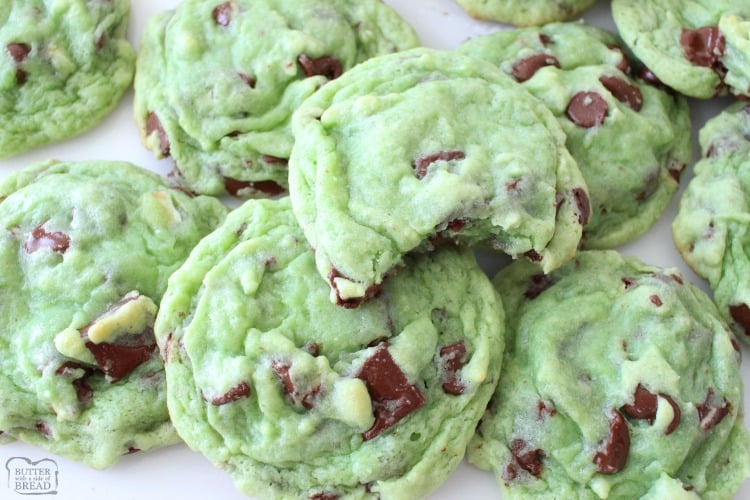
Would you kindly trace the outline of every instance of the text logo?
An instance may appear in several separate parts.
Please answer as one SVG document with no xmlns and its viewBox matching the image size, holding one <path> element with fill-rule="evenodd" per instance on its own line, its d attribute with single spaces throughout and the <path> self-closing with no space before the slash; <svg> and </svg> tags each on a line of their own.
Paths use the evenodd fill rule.
<svg viewBox="0 0 750 500">
<path fill-rule="evenodd" d="M 8 488 L 19 494 L 28 495 L 32 495 L 57 494 L 58 482 L 58 466 L 55 461 L 47 458 L 36 461 L 35 462 L 25 457 L 12 457 L 6 463 L 6 469 L 8 472 Z"/>
</svg>

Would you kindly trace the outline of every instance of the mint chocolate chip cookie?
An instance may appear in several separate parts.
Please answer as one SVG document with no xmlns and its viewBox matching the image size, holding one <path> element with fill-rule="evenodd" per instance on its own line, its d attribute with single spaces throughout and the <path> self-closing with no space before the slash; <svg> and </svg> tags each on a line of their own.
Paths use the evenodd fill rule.
<svg viewBox="0 0 750 500">
<path fill-rule="evenodd" d="M 750 216 L 750 105 L 739 102 L 730 106 L 707 122 L 698 135 L 703 156 L 694 167 L 695 176 L 691 179 L 680 201 L 678 213 L 671 226 L 675 244 L 684 259 L 698 274 L 707 279 L 719 309 L 744 341 L 750 342 L 750 258 L 748 260 Z"/>
<path fill-rule="evenodd" d="M 44 162 L 10 175 L 0 182 L 0 376 L 0 430 L 3 436 L 19 439 L 100 469 L 114 463 L 121 455 L 175 443 L 178 439 L 167 414 L 163 367 L 153 333 L 155 317 L 169 277 L 200 238 L 222 221 L 227 210 L 214 198 L 190 196 L 169 186 L 161 177 L 123 162 Z"/>
<path fill-rule="evenodd" d="M 610 248 L 633 240 L 645 233 L 660 217 L 677 189 L 681 173 L 691 158 L 690 120 L 687 100 L 630 74 L 640 68 L 637 61 L 631 62 L 616 36 L 599 28 L 576 22 L 550 24 L 541 28 L 527 28 L 498 32 L 469 40 L 459 47 L 459 51 L 487 60 L 520 82 L 547 105 L 558 119 L 567 137 L 567 147 L 577 162 L 587 184 L 591 200 L 591 219 L 584 229 L 582 245 L 588 248 Z"/>
<path fill-rule="evenodd" d="M 495 292 L 469 250 L 453 247 L 408 258 L 408 266 L 384 285 L 378 297 L 354 311 L 338 307 L 328 301 L 328 288 L 316 273 L 314 257 L 292 213 L 288 197 L 277 200 L 250 200 L 229 214 L 224 225 L 200 242 L 186 262 L 172 277 L 156 321 L 155 333 L 165 361 L 169 408 L 175 427 L 185 441 L 231 475 L 240 491 L 262 498 L 416 498 L 438 487 L 460 461 L 499 376 L 503 341 L 503 312 Z"/>
<path fill-rule="evenodd" d="M 612 0 L 612 13 L 619 32 L 632 51 L 661 82 L 686 95 L 698 98 L 707 98 L 728 93 L 740 96 L 750 96 L 750 4 L 745 0 Z"/>
<path fill-rule="evenodd" d="M 227 193 L 241 197 L 274 195 L 287 191 L 287 162 L 293 142 L 289 124 L 291 113 L 306 97 L 356 64 L 373 56 L 417 46 L 418 40 L 412 28 L 389 7 L 378 0 L 252 0 L 187 0 L 174 10 L 162 12 L 148 22 L 142 38 L 135 81 L 135 118 L 145 145 L 159 157 L 171 156 L 175 163 L 175 177 L 185 188 L 198 193 L 217 195 Z"/>
<path fill-rule="evenodd" d="M 75 0 L 5 0 L 0 7 L 0 121 L 0 158 L 7 157 L 74 136 L 95 125 L 112 110 L 132 81 L 136 55 L 126 37 L 130 4 L 128 0 L 95 1 Z"/>
<path fill-rule="evenodd" d="M 484 244 L 515 257 L 528 257 L 549 272 L 573 256 L 591 209 L 584 179 L 564 144 L 565 137 L 558 122 L 546 106 L 500 70 L 479 59 L 456 53 L 421 48 L 368 60 L 319 90 L 300 106 L 293 119 L 295 144 L 290 161 L 290 194 L 294 211 L 315 253 L 318 272 L 330 283 L 332 301 L 350 308 L 375 295 L 387 275 L 402 267 L 405 255 L 457 242 L 469 245 Z"/>
<path fill-rule="evenodd" d="M 472 16 L 479 19 L 492 20 L 522 26 L 542 25 L 550 22 L 570 20 L 587 9 L 593 4 L 595 0 L 457 0 L 458 4 Z"/>
<path fill-rule="evenodd" d="M 467 453 L 470 461 L 495 473 L 506 498 L 730 498 L 750 473 L 750 440 L 744 426 L 739 345 L 709 298 L 674 269 L 657 268 L 609 251 L 586 251 L 555 272 L 545 276 L 527 262 L 517 262 L 502 270 L 494 280 L 507 311 L 505 353 L 500 382 Z"/>
</svg>

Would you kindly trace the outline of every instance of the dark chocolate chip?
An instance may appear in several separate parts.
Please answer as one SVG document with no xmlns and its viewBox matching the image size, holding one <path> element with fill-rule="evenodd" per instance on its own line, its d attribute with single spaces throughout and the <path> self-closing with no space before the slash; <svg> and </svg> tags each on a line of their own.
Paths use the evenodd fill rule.
<svg viewBox="0 0 750 500">
<path fill-rule="evenodd" d="M 704 431 L 709 431 L 723 420 L 729 413 L 731 405 L 724 397 L 723 406 L 717 406 L 716 396 L 712 388 L 708 388 L 706 399 L 702 403 L 697 406 L 698 415 L 700 428 Z"/>
<path fill-rule="evenodd" d="M 532 449 L 527 442 L 522 439 L 514 439 L 511 444 L 511 453 L 515 462 L 524 470 L 536 477 L 539 477 L 543 471 L 543 465 L 542 460 L 545 455 L 542 449 Z"/>
<path fill-rule="evenodd" d="M 590 221 L 591 211 L 590 199 L 585 189 L 581 188 L 573 188 L 572 193 L 579 211 L 578 222 L 582 225 L 586 225 Z"/>
<path fill-rule="evenodd" d="M 275 165 L 288 166 L 288 159 L 265 154 L 261 156 L 261 160 L 266 163 Z"/>
<path fill-rule="evenodd" d="M 617 68 L 624 73 L 629 73 L 631 68 L 630 62 L 628 57 L 621 47 L 615 44 L 608 44 L 607 47 L 614 52 L 616 52 L 620 55 L 621 59 L 616 65 Z"/>
<path fill-rule="evenodd" d="M 226 393 L 219 396 L 210 398 L 208 400 L 212 405 L 219 406 L 227 404 L 237 400 L 249 397 L 251 394 L 251 388 L 246 382 L 242 382 L 230 388 Z"/>
<path fill-rule="evenodd" d="M 416 174 L 417 178 L 422 179 L 427 174 L 427 170 L 431 164 L 437 161 L 450 161 L 461 160 L 465 158 L 465 152 L 458 150 L 445 150 L 440 152 L 419 156 L 412 162 L 412 166 Z"/>
<path fill-rule="evenodd" d="M 311 58 L 305 54 L 300 54 L 297 59 L 306 77 L 317 76 L 323 76 L 330 80 L 338 78 L 343 73 L 343 65 L 339 60 L 330 56 L 324 56 L 314 59 Z"/>
<path fill-rule="evenodd" d="M 537 263 L 541 262 L 543 259 L 542 255 L 537 252 L 536 250 L 532 249 L 524 253 L 524 255 L 528 260 L 532 262 Z"/>
<path fill-rule="evenodd" d="M 290 371 L 291 365 L 287 363 L 277 360 L 271 362 L 271 368 L 281 381 L 284 392 L 293 404 L 301 404 L 303 408 L 310 409 L 314 407 L 316 397 L 320 391 L 319 385 L 311 390 L 302 393 L 296 389 L 294 382 L 291 377 Z"/>
<path fill-rule="evenodd" d="M 659 307 L 663 305 L 663 303 L 659 296 L 655 294 L 651 294 L 649 298 L 650 302 L 656 306 Z"/>
<path fill-rule="evenodd" d="M 665 434 L 668 435 L 670 434 L 677 428 L 681 421 L 681 411 L 679 407 L 672 397 L 664 393 L 660 393 L 659 396 L 665 399 L 669 403 L 673 410 L 673 418 L 666 430 Z"/>
<path fill-rule="evenodd" d="M 64 363 L 56 370 L 55 374 L 72 380 L 71 382 L 74 388 L 78 400 L 81 405 L 84 405 L 90 401 L 93 396 L 93 390 L 87 380 L 94 372 L 93 368 L 75 362 L 69 361 Z"/>
<path fill-rule="evenodd" d="M 524 297 L 529 300 L 533 300 L 549 288 L 555 283 L 555 279 L 550 274 L 537 274 L 530 277 L 528 285 L 524 293 Z"/>
<path fill-rule="evenodd" d="M 19 63 L 26 59 L 31 50 L 30 46 L 24 43 L 11 43 L 6 46 L 8 52 L 14 61 L 14 62 Z"/>
<path fill-rule="evenodd" d="M 425 404 L 425 398 L 414 385 L 410 384 L 402 371 L 390 354 L 387 343 L 381 343 L 376 349 L 373 355 L 365 361 L 357 377 L 363 380 L 372 399 L 375 421 L 372 427 L 363 433 L 363 440 L 371 440 Z"/>
<path fill-rule="evenodd" d="M 537 403 L 537 414 L 540 419 L 547 417 L 552 417 L 556 415 L 556 409 L 552 403 L 539 400 Z"/>
<path fill-rule="evenodd" d="M 139 366 L 150 359 L 157 350 L 157 346 L 155 342 L 153 332 L 149 330 L 138 336 L 130 336 L 126 343 L 100 343 L 96 344 L 90 341 L 85 341 L 85 346 L 93 355 L 100 369 L 114 383 L 128 375 Z"/>
<path fill-rule="evenodd" d="M 512 76 L 519 82 L 523 82 L 528 80 L 533 77 L 536 72 L 541 68 L 547 66 L 552 66 L 560 68 L 560 64 L 557 58 L 551 55 L 545 54 L 536 54 L 520 60 L 513 65 L 512 72 Z"/>
<path fill-rule="evenodd" d="M 658 405 L 658 397 L 639 383 L 634 393 L 634 398 L 633 403 L 624 405 L 622 409 L 625 414 L 634 419 L 644 419 L 652 424 L 656 416 Z"/>
<path fill-rule="evenodd" d="M 48 439 L 51 437 L 51 431 L 45 422 L 38 422 L 35 426 L 38 432 Z"/>
<path fill-rule="evenodd" d="M 730 314 L 734 321 L 740 325 L 746 335 L 750 336 L 750 307 L 744 303 L 739 304 L 731 305 L 730 304 L 729 309 Z"/>
<path fill-rule="evenodd" d="M 643 66 L 638 73 L 638 77 L 648 84 L 659 87 L 663 87 L 664 85 L 660 80 L 651 70 L 644 66 Z"/>
<path fill-rule="evenodd" d="M 643 104 L 643 97 L 640 89 L 636 86 L 616 76 L 605 76 L 601 76 L 599 80 L 605 88 L 610 91 L 615 98 L 626 104 L 632 109 L 636 111 L 640 111 Z"/>
<path fill-rule="evenodd" d="M 591 128 L 599 125 L 603 123 L 608 113 L 608 105 L 606 101 L 600 94 L 590 91 L 576 93 L 571 99 L 566 110 L 566 115 L 575 125 L 585 128 Z"/>
<path fill-rule="evenodd" d="M 286 189 L 274 181 L 268 180 L 250 181 L 237 179 L 224 176 L 224 183 L 227 193 L 233 196 L 239 196 L 240 192 L 247 189 L 263 193 L 268 196 L 276 196 L 286 192 Z"/>
<path fill-rule="evenodd" d="M 149 112 L 146 123 L 146 135 L 149 136 L 155 132 L 158 134 L 159 142 L 159 151 L 162 156 L 169 156 L 170 152 L 170 143 L 169 138 L 161 123 L 161 122 L 157 115 L 153 112 Z"/>
<path fill-rule="evenodd" d="M 458 395 L 463 394 L 466 388 L 465 384 L 457 374 L 466 363 L 467 357 L 466 347 L 464 341 L 458 341 L 458 342 L 441 347 L 439 351 L 439 355 L 442 366 L 443 379 L 442 388 L 447 394 Z"/>
<path fill-rule="evenodd" d="M 244 73 L 238 73 L 239 77 L 249 86 L 252 88 L 255 88 L 256 82 L 255 78 L 251 76 Z"/>
<path fill-rule="evenodd" d="M 610 414 L 609 421 L 609 434 L 605 441 L 601 443 L 599 449 L 595 455 L 593 460 L 599 472 L 603 474 L 613 474 L 619 472 L 625 467 L 629 453 L 630 445 L 630 438 L 628 426 L 626 421 L 622 414 L 617 410 L 613 409 Z"/>
<path fill-rule="evenodd" d="M 706 26 L 694 30 L 683 28 L 680 37 L 680 43 L 683 49 L 686 59 L 695 65 L 711 68 L 716 71 L 722 68 L 720 60 L 724 53 L 725 49 L 725 39 L 716 26 Z"/>
<path fill-rule="evenodd" d="M 232 21 L 233 8 L 231 0 L 218 5 L 213 9 L 212 14 L 213 18 L 217 24 L 223 27 L 227 27 Z"/>
<path fill-rule="evenodd" d="M 62 254 L 66 252 L 70 245 L 70 238 L 66 233 L 60 232 L 50 232 L 44 229 L 42 223 L 32 230 L 31 234 L 27 238 L 24 244 L 24 250 L 30 254 L 42 249 L 49 249 L 53 252 Z"/>
</svg>

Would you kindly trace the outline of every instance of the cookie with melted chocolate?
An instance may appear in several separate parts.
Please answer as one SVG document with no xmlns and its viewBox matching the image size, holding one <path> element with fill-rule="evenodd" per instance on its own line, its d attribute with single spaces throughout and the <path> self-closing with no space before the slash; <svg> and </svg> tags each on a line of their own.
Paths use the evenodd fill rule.
<svg viewBox="0 0 750 500">
<path fill-rule="evenodd" d="M 582 13 L 592 5 L 595 0 L 457 0 L 457 3 L 473 17 L 480 19 L 496 21 L 521 26 L 538 26 L 553 22 L 570 20 Z"/>
<path fill-rule="evenodd" d="M 181 264 L 197 241 L 222 221 L 227 209 L 213 197 L 190 197 L 155 174 L 122 162 L 50 162 L 35 164 L 0 181 L 0 423 L 1 435 L 25 441 L 95 468 L 106 468 L 125 454 L 172 444 L 179 441 L 167 414 L 163 369 L 152 327 L 169 275 Z"/>
<path fill-rule="evenodd" d="M 231 475 L 240 491 L 259 498 L 417 498 L 437 488 L 463 458 L 465 448 L 495 386 L 501 365 L 503 338 L 503 311 L 491 284 L 468 249 L 447 246 L 430 254 L 408 257 L 408 266 L 384 285 L 377 297 L 353 311 L 329 303 L 327 286 L 316 273 L 314 255 L 296 221 L 287 198 L 276 200 L 250 200 L 229 214 L 225 224 L 201 241 L 183 266 L 172 277 L 157 318 L 155 332 L 165 363 L 169 407 L 174 425 L 186 442 Z"/>
<path fill-rule="evenodd" d="M 135 81 L 135 118 L 144 144 L 158 157 L 171 157 L 174 161 L 174 177 L 184 188 L 197 193 L 216 195 L 228 194 L 240 197 L 274 196 L 287 191 L 287 162 L 293 141 L 289 125 L 291 113 L 303 99 L 356 64 L 373 56 L 418 46 L 419 42 L 413 29 L 388 6 L 379 0 L 281 0 L 187 0 L 175 9 L 158 14 L 149 21 L 142 36 Z"/>
<path fill-rule="evenodd" d="M 741 339 L 750 343 L 750 261 L 747 256 L 750 252 L 750 209 L 748 205 L 750 198 L 750 104 L 739 102 L 729 106 L 706 123 L 699 133 L 702 157 L 694 166 L 694 173 L 681 198 L 677 214 L 671 227 L 675 245 L 686 262 L 698 274 L 707 279 L 719 309 Z"/>
<path fill-rule="evenodd" d="M 388 275 L 399 271 L 406 255 L 452 244 L 485 245 L 512 256 L 532 259 L 548 272 L 573 257 L 591 209 L 585 181 L 565 145 L 564 131 L 547 107 L 514 80 L 487 62 L 458 53 L 421 48 L 367 60 L 319 90 L 302 104 L 293 117 L 294 146 L 290 160 L 290 194 L 294 211 L 314 251 L 319 274 L 331 285 L 331 301 L 352 308 L 374 296 Z"/>
<path fill-rule="evenodd" d="M 135 63 L 135 53 L 127 38 L 130 4 L 129 0 L 98 1 L 76 0 L 18 0 L 5 2 L 0 8 L 0 120 L 0 158 L 9 157 L 51 143 L 72 137 L 98 124 L 119 102 L 132 80 Z"/>
<path fill-rule="evenodd" d="M 750 98 L 750 3 L 744 0 L 612 0 L 612 14 L 620 34 L 636 56 L 642 60 L 648 70 L 662 83 L 688 96 L 699 98 L 708 98 L 718 95 L 731 94 Z"/>
<path fill-rule="evenodd" d="M 649 230 L 660 217 L 676 192 L 681 174 L 692 155 L 689 112 L 686 99 L 648 83 L 634 74 L 640 66 L 629 55 L 618 37 L 602 29 L 579 22 L 549 24 L 540 28 L 526 28 L 502 31 L 474 38 L 462 44 L 457 50 L 489 61 L 513 77 L 544 102 L 558 119 L 567 137 L 566 144 L 584 176 L 591 199 L 591 219 L 584 229 L 582 245 L 587 248 L 610 248 L 634 240 Z"/>
<path fill-rule="evenodd" d="M 574 260 L 547 276 L 528 263 L 519 261 L 502 270 L 493 280 L 506 308 L 506 345 L 501 379 L 467 452 L 470 463 L 494 472 L 506 498 L 552 497 L 589 499 L 612 498 L 731 498 L 750 473 L 750 439 L 745 428 L 739 346 L 711 300 L 673 268 L 654 267 L 611 251 L 581 251 Z"/>
</svg>

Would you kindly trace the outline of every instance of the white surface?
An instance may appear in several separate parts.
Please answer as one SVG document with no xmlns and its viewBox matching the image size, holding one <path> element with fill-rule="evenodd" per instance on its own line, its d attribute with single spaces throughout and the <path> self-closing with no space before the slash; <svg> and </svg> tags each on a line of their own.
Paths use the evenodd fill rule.
<svg viewBox="0 0 750 500">
<path fill-rule="evenodd" d="M 212 498 L 226 500 L 246 498 L 235 489 L 229 477 L 183 445 L 157 451 L 126 456 L 116 465 L 104 471 L 94 471 L 83 465 L 63 459 L 43 450 L 19 443 L 13 443 L 0 448 L 0 499 L 20 500 L 29 497 L 13 491 L 14 471 L 5 466 L 12 457 L 22 457 L 32 462 L 50 458 L 57 463 L 57 500 L 201 499 Z M 140 143 L 132 117 L 132 92 L 125 97 L 116 111 L 92 131 L 72 140 L 0 162 L 0 177 L 36 161 L 54 158 L 64 160 L 103 159 L 128 161 L 163 174 L 168 173 L 171 167 L 169 160 L 157 161 Z M 444 49 L 450 49 L 470 37 L 504 28 L 500 25 L 472 20 L 450 0 L 385 0 L 400 12 L 417 30 L 424 45 Z M 661 220 L 650 232 L 636 242 L 621 248 L 624 254 L 635 255 L 648 263 L 668 267 L 678 267 L 695 283 L 706 289 L 705 282 L 689 270 L 673 247 L 670 225 L 676 211 L 679 192 Z M 493 476 L 463 463 L 458 469 L 429 499 L 436 500 L 467 498 L 487 499 L 502 498 Z M 175 6 L 178 0 L 132 0 L 130 38 L 136 47 L 145 21 L 154 13 Z M 715 100 L 708 102 L 691 101 L 695 130 L 724 107 L 727 101 Z M 584 17 L 591 22 L 614 31 L 607 0 L 600 0 Z M 479 258 L 490 272 L 494 272 L 500 264 L 486 253 Z M 746 482 L 736 498 L 750 498 L 750 482 Z M 750 380 L 750 369 L 746 360 L 741 369 L 746 380 Z M 683 187 L 693 174 L 689 168 L 682 177 Z M 743 345 L 743 355 L 748 360 L 749 349 Z M 47 461 L 38 467 L 52 465 Z"/>
</svg>

